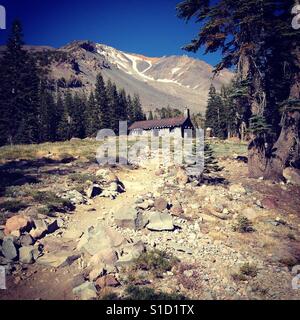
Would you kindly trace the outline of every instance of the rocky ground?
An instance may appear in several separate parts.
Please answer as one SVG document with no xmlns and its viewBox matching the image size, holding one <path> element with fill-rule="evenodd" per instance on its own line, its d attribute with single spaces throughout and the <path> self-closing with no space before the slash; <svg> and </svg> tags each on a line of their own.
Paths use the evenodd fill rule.
<svg viewBox="0 0 300 320">
<path fill-rule="evenodd" d="M 0 299 L 87 299 L 130 298 L 136 287 L 140 294 L 162 294 L 170 298 L 209 299 L 300 299 L 300 290 L 292 289 L 293 267 L 300 263 L 300 188 L 288 183 L 275 183 L 247 178 L 247 164 L 234 157 L 225 157 L 218 162 L 225 168 L 218 174 L 218 178 L 199 183 L 186 175 L 186 169 L 168 165 L 158 167 L 156 159 L 148 159 L 139 166 L 125 166 L 101 168 L 95 164 L 68 159 L 59 162 L 45 159 L 37 161 L 21 161 L 5 164 L 2 168 L 14 183 L 6 184 L 1 197 L 2 218 L 0 230 L 0 266 L 5 267 L 7 275 L 7 290 L 0 290 Z M 19 172 L 26 173 L 21 178 Z"/>
</svg>

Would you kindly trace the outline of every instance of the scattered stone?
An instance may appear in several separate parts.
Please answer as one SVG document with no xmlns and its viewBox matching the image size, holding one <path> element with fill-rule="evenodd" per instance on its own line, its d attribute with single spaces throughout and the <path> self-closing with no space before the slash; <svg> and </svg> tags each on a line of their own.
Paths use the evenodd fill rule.
<svg viewBox="0 0 300 320">
<path fill-rule="evenodd" d="M 189 182 L 189 178 L 186 172 L 183 168 L 178 168 L 176 175 L 176 179 L 177 183 L 181 185 L 185 185 Z"/>
<path fill-rule="evenodd" d="M 157 231 L 172 231 L 174 230 L 174 226 L 172 217 L 168 214 L 159 212 L 154 212 L 149 218 L 149 223 L 146 227 L 150 230 Z"/>
<path fill-rule="evenodd" d="M 32 246 L 24 246 L 19 249 L 19 261 L 22 263 L 26 264 L 30 264 L 34 262 L 33 251 L 34 253 L 35 248 Z"/>
<path fill-rule="evenodd" d="M 31 236 L 30 234 L 25 234 L 20 237 L 20 242 L 21 246 L 30 246 L 34 244 L 34 240 Z"/>
<path fill-rule="evenodd" d="M 193 270 L 186 270 L 183 272 L 184 276 L 189 277 L 189 278 L 193 276 Z"/>
<path fill-rule="evenodd" d="M 160 198 L 155 199 L 154 204 L 154 208 L 159 211 L 163 211 L 168 208 L 168 203 L 165 199 L 160 197 Z"/>
<path fill-rule="evenodd" d="M 87 197 L 91 199 L 96 197 L 100 195 L 101 195 L 101 194 L 103 190 L 100 185 L 96 184 L 92 184 L 86 191 L 86 193 Z"/>
<path fill-rule="evenodd" d="M 116 249 L 118 249 L 122 244 L 126 242 L 125 238 L 117 231 L 99 222 L 98 225 L 94 227 L 90 227 L 84 234 L 81 238 L 78 244 L 77 249 L 79 250 L 84 249 L 92 256 L 102 251 Z"/>
<path fill-rule="evenodd" d="M 74 287 L 72 291 L 74 295 L 78 297 L 82 300 L 89 300 L 96 299 L 97 297 L 97 291 L 95 285 L 91 282 L 88 281 L 75 288 Z"/>
<path fill-rule="evenodd" d="M 43 237 L 47 234 L 48 230 L 48 226 L 45 220 L 39 219 L 33 219 L 33 221 L 35 228 L 30 231 L 30 235 L 35 239 L 39 239 Z"/>
<path fill-rule="evenodd" d="M 294 185 L 300 186 L 300 170 L 295 168 L 290 167 L 283 169 L 283 175 L 286 180 L 290 183 Z"/>
<path fill-rule="evenodd" d="M 59 195 L 62 199 L 64 199 L 69 201 L 74 205 L 83 204 L 87 202 L 87 200 L 81 193 L 76 190 L 71 190 Z"/>
<path fill-rule="evenodd" d="M 8 235 L 12 233 L 10 232 L 17 231 L 21 232 L 28 231 L 31 229 L 31 221 L 30 217 L 22 215 L 17 215 L 10 218 L 6 221 L 6 223 L 4 231 L 5 235 Z"/>
<path fill-rule="evenodd" d="M 267 209 L 272 210 L 276 209 L 278 206 L 278 204 L 275 198 L 267 197 L 262 200 L 261 204 L 263 207 L 263 208 Z"/>
<path fill-rule="evenodd" d="M 96 284 L 95 282 L 97 288 L 102 289 L 106 287 L 116 287 L 120 285 L 119 281 L 114 277 L 116 276 L 110 275 L 106 275 L 102 277 L 98 279 L 97 278 Z"/>
<path fill-rule="evenodd" d="M 131 207 L 121 207 L 123 208 L 119 208 L 114 214 L 114 220 L 117 225 L 122 228 L 137 229 L 137 224 L 138 214 L 135 208 Z"/>
<path fill-rule="evenodd" d="M 90 281 L 94 281 L 105 274 L 105 265 L 100 263 L 99 265 L 98 265 L 93 269 L 92 270 L 89 274 L 89 279 Z"/>
<path fill-rule="evenodd" d="M 9 260 L 15 260 L 18 256 L 18 252 L 16 247 L 15 246 L 13 238 L 14 237 L 8 236 L 3 239 L 2 248 L 2 253 L 5 258 Z"/>
<path fill-rule="evenodd" d="M 39 258 L 37 261 L 39 264 L 56 268 L 63 267 L 71 264 L 80 257 L 80 254 L 72 253 L 68 251 L 58 251 L 56 252 L 48 253 Z"/>
<path fill-rule="evenodd" d="M 129 264 L 133 262 L 145 251 L 145 247 L 142 241 L 140 241 L 134 244 L 128 244 L 125 246 L 124 246 L 122 254 L 117 262 L 117 265 L 125 265 Z"/>
<path fill-rule="evenodd" d="M 180 203 L 179 202 L 174 204 L 173 204 L 170 211 L 171 211 L 172 215 L 177 216 L 181 216 L 184 212 L 184 211 Z"/>
</svg>

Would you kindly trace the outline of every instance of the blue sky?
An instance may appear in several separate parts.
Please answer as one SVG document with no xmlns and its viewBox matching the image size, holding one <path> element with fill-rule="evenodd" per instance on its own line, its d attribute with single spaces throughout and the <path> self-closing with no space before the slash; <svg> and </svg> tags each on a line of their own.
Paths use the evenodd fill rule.
<svg viewBox="0 0 300 320">
<path fill-rule="evenodd" d="M 195 54 L 184 51 L 180 48 L 188 43 L 198 32 L 199 26 L 192 22 L 187 24 L 176 17 L 175 7 L 182 0 L 86 0 L 82 1 L 74 0 L 0 0 L 0 4 L 6 6 L 7 16 L 7 22 L 8 28 L 14 18 L 22 20 L 26 43 L 36 45 L 49 45 L 58 47 L 74 40 L 90 40 L 109 45 L 124 51 L 142 54 L 149 56 L 178 55 L 186 54 L 192 57 L 202 59 L 213 65 L 217 64 L 220 57 L 218 53 L 203 56 L 203 50 Z M 7 36 L 7 31 L 0 30 L 0 44 L 5 43 Z"/>
</svg>

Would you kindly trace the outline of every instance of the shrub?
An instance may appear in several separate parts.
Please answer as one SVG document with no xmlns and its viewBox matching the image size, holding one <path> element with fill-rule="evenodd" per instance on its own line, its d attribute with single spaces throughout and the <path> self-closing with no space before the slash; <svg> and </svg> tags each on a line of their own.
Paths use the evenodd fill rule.
<svg viewBox="0 0 300 320">
<path fill-rule="evenodd" d="M 256 266 L 252 265 L 248 264 L 250 263 L 244 263 L 240 268 L 239 272 L 237 273 L 232 274 L 232 276 L 233 280 L 238 281 L 245 281 L 250 277 L 254 278 L 257 274 L 257 270 Z"/>
<path fill-rule="evenodd" d="M 170 294 L 162 292 L 156 292 L 154 289 L 146 287 L 139 288 L 138 286 L 129 285 L 126 289 L 125 291 L 126 295 L 126 300 L 187 300 L 187 298 L 181 294 L 173 293 Z"/>
<path fill-rule="evenodd" d="M 145 252 L 140 255 L 135 261 L 135 269 L 139 269 L 153 272 L 157 277 L 161 277 L 162 273 L 166 272 L 171 270 L 174 265 L 179 262 L 179 260 L 171 255 L 170 255 L 165 252 L 158 250 L 152 250 L 154 251 Z"/>
<path fill-rule="evenodd" d="M 254 228 L 252 226 L 252 222 L 247 218 L 243 216 L 239 216 L 235 225 L 233 225 L 233 231 L 243 233 L 253 232 L 254 230 Z"/>
<path fill-rule="evenodd" d="M 20 201 L 16 200 L 8 200 L 1 203 L 0 204 L 0 211 L 7 211 L 15 213 L 21 210 L 26 208 L 27 206 L 27 205 Z"/>
</svg>

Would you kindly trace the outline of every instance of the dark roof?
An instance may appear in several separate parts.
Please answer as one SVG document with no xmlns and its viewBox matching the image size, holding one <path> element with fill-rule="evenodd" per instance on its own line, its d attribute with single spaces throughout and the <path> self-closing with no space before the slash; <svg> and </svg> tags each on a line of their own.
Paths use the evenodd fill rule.
<svg viewBox="0 0 300 320">
<path fill-rule="evenodd" d="M 148 129 L 157 128 L 174 127 L 181 126 L 187 119 L 186 117 L 182 116 L 179 117 L 153 120 L 139 121 L 133 123 L 129 128 L 129 130 L 140 129 Z"/>
</svg>

